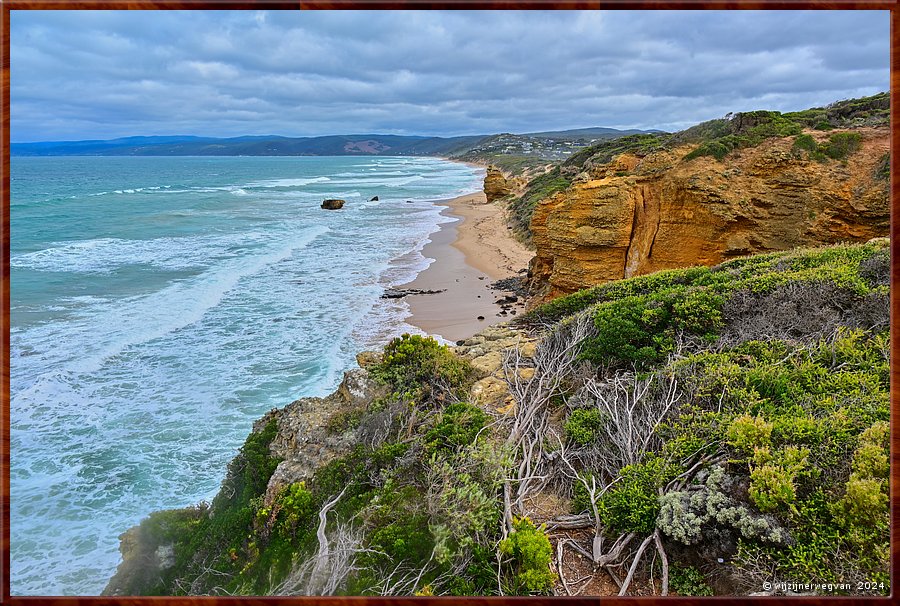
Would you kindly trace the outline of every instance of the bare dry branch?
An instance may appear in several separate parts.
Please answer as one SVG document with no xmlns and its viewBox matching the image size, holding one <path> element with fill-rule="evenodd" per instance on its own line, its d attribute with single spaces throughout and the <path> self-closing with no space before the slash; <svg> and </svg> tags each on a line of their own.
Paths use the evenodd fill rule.
<svg viewBox="0 0 900 606">
<path fill-rule="evenodd" d="M 638 549 L 636 554 L 629 569 L 626 577 L 621 586 L 618 596 L 624 596 L 633 579 L 634 574 L 645 549 L 653 539 L 654 535 L 650 535 L 643 541 Z"/>
</svg>

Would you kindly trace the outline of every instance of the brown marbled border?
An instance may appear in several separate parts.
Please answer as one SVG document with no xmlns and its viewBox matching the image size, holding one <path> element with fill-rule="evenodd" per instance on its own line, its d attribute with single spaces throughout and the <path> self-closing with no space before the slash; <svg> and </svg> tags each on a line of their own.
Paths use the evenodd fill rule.
<svg viewBox="0 0 900 606">
<path fill-rule="evenodd" d="M 891 437 L 891 588 L 898 588 L 900 551 L 897 529 L 900 522 L 900 369 L 900 330 L 896 321 L 900 316 L 900 296 L 894 287 L 900 280 L 900 243 L 896 237 L 900 194 L 900 161 L 895 153 L 900 147 L 900 132 L 897 128 L 900 75 L 900 0 L 646 0 L 560 1 L 537 0 L 316 0 L 310 1 L 270 0 L 0 0 L 2 22 L 0 26 L 0 63 L 2 158 L 0 165 L 0 200 L 3 206 L 0 221 L 0 412 L 0 542 L 0 602 L 25 606 L 84 606 L 98 604 L 129 606 L 155 605 L 262 606 L 309 604 L 333 606 L 385 606 L 438 603 L 442 604 L 484 606 L 517 605 L 627 603 L 653 604 L 660 603 L 718 605 L 746 602 L 821 604 L 893 603 L 894 591 L 890 597 L 778 597 L 756 598 L 717 597 L 709 598 L 673 597 L 620 598 L 612 597 L 457 597 L 424 598 L 305 597 L 291 598 L 193 597 L 189 598 L 149 597 L 11 597 L 9 580 L 10 558 L 10 482 L 9 467 L 10 445 L 10 265 L 10 174 L 10 10 L 109 9 L 154 10 L 228 9 L 501 9 L 514 10 L 537 9 L 739 9 L 890 10 L 892 152 L 891 157 L 891 361 L 890 365 Z"/>
</svg>

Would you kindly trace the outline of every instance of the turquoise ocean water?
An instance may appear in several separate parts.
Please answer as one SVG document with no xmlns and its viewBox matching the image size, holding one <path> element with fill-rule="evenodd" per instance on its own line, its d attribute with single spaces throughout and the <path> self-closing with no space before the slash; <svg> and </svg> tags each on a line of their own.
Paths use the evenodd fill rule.
<svg viewBox="0 0 900 606">
<path fill-rule="evenodd" d="M 301 396 L 327 394 L 354 363 L 354 354 L 407 330 L 405 303 L 378 298 L 385 288 L 409 281 L 430 262 L 418 253 L 444 218 L 433 201 L 480 189 L 482 171 L 437 159 L 378 157 L 242 158 L 14 157 L 11 163 L 11 584 L 12 595 L 99 594 L 119 562 L 118 535 L 154 510 L 186 506 L 215 495 L 225 469 L 256 418 Z M 322 211 L 318 205 L 329 196 L 348 200 L 342 211 Z"/>
</svg>

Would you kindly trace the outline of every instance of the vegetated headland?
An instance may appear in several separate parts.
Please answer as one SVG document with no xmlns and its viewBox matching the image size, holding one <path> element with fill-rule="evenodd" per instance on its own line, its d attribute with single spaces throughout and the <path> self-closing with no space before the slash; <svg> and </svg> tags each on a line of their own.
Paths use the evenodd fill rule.
<svg viewBox="0 0 900 606">
<path fill-rule="evenodd" d="M 122 536 L 123 561 L 105 594 L 427 595 L 889 595 L 889 498 L 889 159 L 888 94 L 787 114 L 765 111 L 738 114 L 675 133 L 640 133 L 594 143 L 561 160 L 472 148 L 456 157 L 493 164 L 484 184 L 487 203 L 509 211 L 509 230 L 535 249 L 528 273 L 518 278 L 530 294 L 528 312 L 447 347 L 428 337 L 404 335 L 377 352 L 362 352 L 336 392 L 324 398 L 302 398 L 260 418 L 230 466 L 214 501 L 154 513 Z"/>
</svg>

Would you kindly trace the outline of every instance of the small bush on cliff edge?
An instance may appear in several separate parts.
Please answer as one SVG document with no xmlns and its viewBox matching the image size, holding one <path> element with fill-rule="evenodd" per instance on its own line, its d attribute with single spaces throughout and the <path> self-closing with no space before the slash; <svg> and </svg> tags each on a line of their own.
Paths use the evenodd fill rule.
<svg viewBox="0 0 900 606">
<path fill-rule="evenodd" d="M 810 135 L 804 134 L 799 135 L 795 138 L 792 150 L 795 154 L 799 154 L 803 151 L 807 152 L 809 158 L 818 161 L 825 161 L 829 158 L 837 160 L 844 160 L 861 147 L 861 134 L 854 132 L 839 132 L 831 135 L 826 142 L 819 144 Z"/>
<path fill-rule="evenodd" d="M 436 387 L 442 387 L 451 391 L 458 391 L 467 386 L 473 375 L 473 370 L 468 363 L 455 355 L 447 346 L 441 345 L 431 337 L 416 335 L 404 334 L 385 345 L 382 362 L 372 368 L 372 374 L 376 380 L 388 385 L 400 396 L 416 398 L 421 395 L 432 396 Z"/>
<path fill-rule="evenodd" d="M 856 151 L 861 147 L 861 134 L 854 132 L 839 132 L 831 135 L 827 143 L 821 146 L 822 152 L 827 156 L 833 159 L 843 160 Z"/>
<path fill-rule="evenodd" d="M 735 114 L 733 118 L 724 125 L 727 126 L 727 134 L 723 134 L 726 130 L 721 127 L 707 134 L 710 138 L 702 140 L 698 147 L 685 156 L 685 160 L 689 160 L 703 156 L 712 156 L 720 161 L 732 151 L 736 149 L 756 147 L 767 139 L 775 137 L 784 137 L 801 134 L 802 125 L 776 111 L 756 111 Z"/>
</svg>

